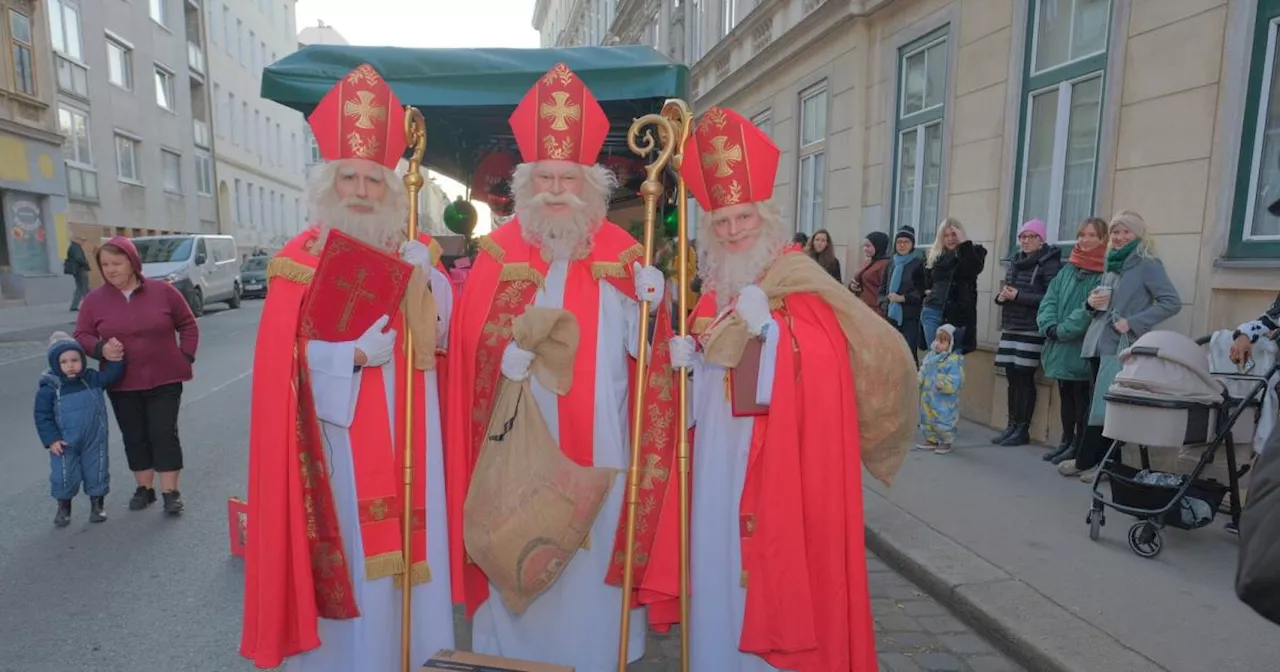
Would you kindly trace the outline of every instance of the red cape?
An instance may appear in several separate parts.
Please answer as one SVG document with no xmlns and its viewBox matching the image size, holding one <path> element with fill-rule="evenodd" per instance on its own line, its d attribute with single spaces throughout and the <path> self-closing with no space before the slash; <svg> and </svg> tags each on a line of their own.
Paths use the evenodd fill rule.
<svg viewBox="0 0 1280 672">
<path fill-rule="evenodd" d="M 781 329 L 770 412 L 755 419 L 739 519 L 746 604 L 739 650 L 758 655 L 775 668 L 803 672 L 864 672 L 878 668 L 867 580 L 857 407 L 847 341 L 831 308 L 814 294 L 790 294 L 773 314 Z M 704 330 L 717 313 L 714 294 L 704 294 L 694 314 L 694 335 Z"/>
<path fill-rule="evenodd" d="M 247 501 L 248 516 L 245 564 L 245 591 L 240 654 L 260 668 L 278 667 L 287 658 L 321 646 L 316 625 L 321 613 L 316 598 L 317 582 L 309 546 L 295 426 L 299 413 L 296 379 L 297 354 L 306 344 L 288 335 L 297 334 L 301 307 L 318 260 L 317 251 L 309 250 L 319 231 L 313 226 L 292 239 L 269 265 L 269 289 L 258 332 L 254 359 Z M 425 233 L 418 238 L 436 252 L 440 247 Z M 442 389 L 445 384 L 445 371 L 437 369 Z"/>
</svg>

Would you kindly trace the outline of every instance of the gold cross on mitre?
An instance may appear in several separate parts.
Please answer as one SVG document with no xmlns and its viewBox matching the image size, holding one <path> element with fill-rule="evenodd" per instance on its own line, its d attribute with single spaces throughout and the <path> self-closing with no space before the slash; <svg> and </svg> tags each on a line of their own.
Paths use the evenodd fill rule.
<svg viewBox="0 0 1280 672">
<path fill-rule="evenodd" d="M 742 160 L 742 150 L 740 146 L 730 145 L 727 137 L 722 135 L 712 138 L 709 143 L 715 151 L 702 155 L 702 163 L 704 167 L 715 165 L 715 177 L 729 177 L 732 173 L 732 164 Z"/>
<path fill-rule="evenodd" d="M 367 90 L 357 91 L 354 98 L 346 101 L 343 109 L 346 116 L 356 118 L 355 127 L 363 129 L 375 129 L 374 120 L 381 121 L 385 120 L 387 115 L 386 108 L 377 104 L 373 93 Z"/>
<path fill-rule="evenodd" d="M 568 120 L 578 121 L 581 117 L 581 107 L 571 102 L 570 93 L 563 91 L 551 92 L 551 102 L 544 102 L 540 107 L 540 114 L 542 118 L 551 121 L 550 129 L 558 131 L 568 131 Z"/>
</svg>

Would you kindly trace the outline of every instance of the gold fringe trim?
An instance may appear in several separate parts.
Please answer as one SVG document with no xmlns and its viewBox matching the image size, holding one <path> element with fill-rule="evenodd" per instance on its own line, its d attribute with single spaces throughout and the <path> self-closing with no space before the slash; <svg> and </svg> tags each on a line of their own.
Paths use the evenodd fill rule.
<svg viewBox="0 0 1280 672">
<path fill-rule="evenodd" d="M 284 257 L 276 257 L 269 261 L 267 269 L 267 278 L 268 282 L 275 277 L 279 277 L 291 282 L 299 284 L 309 284 L 314 276 L 314 270 L 297 261 Z"/>
<path fill-rule="evenodd" d="M 619 257 L 619 264 L 628 265 L 642 258 L 644 253 L 644 249 L 642 245 L 636 244 L 622 252 Z"/>
<path fill-rule="evenodd" d="M 626 266 L 623 262 L 593 262 L 591 266 L 592 275 L 594 280 L 599 281 L 608 278 L 623 278 L 627 277 Z"/>
<path fill-rule="evenodd" d="M 429 565 L 424 560 L 413 564 L 410 573 L 411 585 L 416 586 L 428 583 L 433 579 Z M 397 588 L 403 588 L 403 573 L 396 575 L 394 580 Z"/>
<path fill-rule="evenodd" d="M 525 281 L 533 282 L 540 288 L 544 286 L 545 278 L 527 263 L 523 262 L 517 262 L 504 265 L 500 273 L 499 282 Z"/>
<path fill-rule="evenodd" d="M 771 299 L 769 303 L 771 311 L 777 311 L 782 309 L 784 305 L 784 300 L 780 297 Z"/>
<path fill-rule="evenodd" d="M 477 250 L 484 251 L 501 264 L 505 256 L 505 251 L 496 243 L 487 235 L 476 239 Z"/>
<path fill-rule="evenodd" d="M 404 557 L 401 552 L 395 551 L 371 557 L 365 559 L 365 579 L 371 581 L 400 574 L 404 572 Z"/>
<path fill-rule="evenodd" d="M 746 570 L 742 570 L 740 577 L 740 587 L 746 589 L 748 582 L 748 573 Z"/>
</svg>

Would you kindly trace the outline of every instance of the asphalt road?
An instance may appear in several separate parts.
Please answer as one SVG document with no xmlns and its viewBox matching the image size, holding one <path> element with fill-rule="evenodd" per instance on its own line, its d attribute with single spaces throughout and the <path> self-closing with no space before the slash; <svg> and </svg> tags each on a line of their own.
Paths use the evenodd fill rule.
<svg viewBox="0 0 1280 672">
<path fill-rule="evenodd" d="M 244 494 L 246 474 L 252 350 L 262 302 L 247 300 L 239 310 L 212 309 L 200 319 L 201 339 L 194 380 L 185 387 L 180 427 L 185 458 L 182 490 L 187 507 L 181 518 L 167 518 L 157 506 L 142 512 L 127 511 L 127 500 L 134 488 L 114 421 L 111 428 L 112 494 L 107 498 L 108 522 L 87 523 L 87 498 L 76 499 L 72 525 L 61 530 L 51 526 L 55 506 L 49 495 L 47 455 L 36 437 L 30 412 L 39 375 L 44 369 L 47 328 L 8 333 L 0 345 L 0 672 L 142 672 L 178 670 L 185 672 L 237 672 L 255 669 L 237 655 L 242 589 L 242 562 L 228 554 L 225 501 L 228 496 Z M 993 672 L 1021 670 L 912 584 L 873 557 L 868 562 L 882 671 L 953 670 L 964 672 Z M 679 641 L 674 637 L 651 637 L 646 658 L 631 667 L 636 672 L 678 671 Z M 464 626 L 459 629 L 459 646 L 465 648 L 470 640 Z"/>
</svg>

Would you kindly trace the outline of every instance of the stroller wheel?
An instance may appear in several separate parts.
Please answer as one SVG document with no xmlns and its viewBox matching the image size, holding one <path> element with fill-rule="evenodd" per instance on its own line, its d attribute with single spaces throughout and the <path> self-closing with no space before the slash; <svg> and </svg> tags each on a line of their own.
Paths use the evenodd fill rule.
<svg viewBox="0 0 1280 672">
<path fill-rule="evenodd" d="M 1089 534 L 1089 538 L 1093 541 L 1099 540 L 1101 526 L 1105 524 L 1105 518 L 1103 512 L 1096 510 L 1091 510 L 1087 517 L 1086 522 L 1090 525 Z"/>
<path fill-rule="evenodd" d="M 1154 558 L 1162 551 L 1163 545 L 1162 533 L 1158 526 L 1148 520 L 1134 524 L 1129 530 L 1128 539 L 1130 547 L 1136 555 L 1146 558 Z"/>
</svg>

